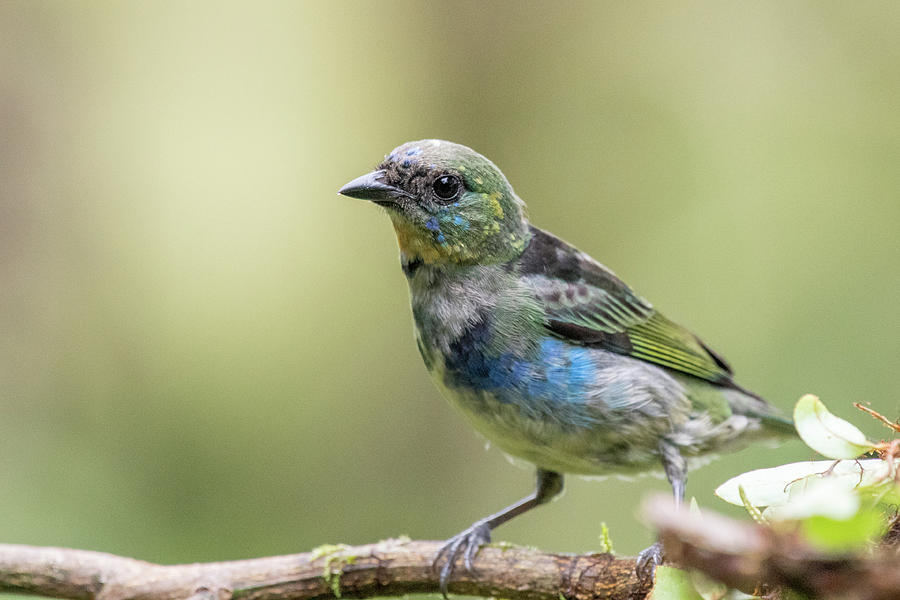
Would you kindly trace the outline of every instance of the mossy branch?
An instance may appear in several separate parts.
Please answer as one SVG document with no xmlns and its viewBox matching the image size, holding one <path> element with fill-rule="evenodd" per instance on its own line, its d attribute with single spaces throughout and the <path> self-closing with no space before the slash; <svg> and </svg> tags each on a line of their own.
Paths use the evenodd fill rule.
<svg viewBox="0 0 900 600">
<path fill-rule="evenodd" d="M 235 561 L 166 566 L 93 551 L 0 544 L 0 592 L 22 593 L 75 600 L 297 600 L 402 596 L 413 593 L 437 593 L 440 585 L 431 563 L 443 542 L 395 539 L 362 546 L 326 545 L 306 553 Z M 898 554 L 900 518 L 894 519 L 880 547 L 867 555 L 834 555 L 814 550 L 794 534 L 734 520 L 708 512 L 700 516 L 674 506 L 669 497 L 652 498 L 645 506 L 645 518 L 659 530 L 668 558 L 683 566 L 695 568 L 736 588 L 766 593 L 766 598 L 779 598 L 778 587 L 792 588 L 815 598 L 900 599 L 900 558 Z M 496 544 L 482 547 L 475 560 L 476 575 L 469 575 L 460 564 L 448 587 L 453 594 L 524 600 L 644 599 L 650 590 L 636 579 L 634 559 L 604 554 L 554 554 L 517 546 Z"/>
<path fill-rule="evenodd" d="M 443 542 L 399 540 L 359 546 L 325 546 L 308 553 L 235 561 L 166 566 L 108 554 L 81 550 L 0 544 L 0 591 L 79 600 L 171 600 L 188 598 L 198 600 L 293 600 L 400 596 L 412 593 L 437 593 L 438 581 L 431 562 Z M 571 555 L 545 553 L 528 548 L 488 546 L 479 551 L 475 564 L 477 577 L 469 576 L 460 565 L 450 584 L 450 593 L 519 600 L 608 599 L 644 598 L 648 590 L 636 581 L 633 558 L 618 558 L 608 554 Z"/>
</svg>

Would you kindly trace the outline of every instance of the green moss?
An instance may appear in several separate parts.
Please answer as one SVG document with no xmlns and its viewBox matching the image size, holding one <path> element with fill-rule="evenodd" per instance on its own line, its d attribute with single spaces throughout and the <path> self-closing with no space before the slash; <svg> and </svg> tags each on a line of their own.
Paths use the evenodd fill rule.
<svg viewBox="0 0 900 600">
<path fill-rule="evenodd" d="M 381 540 L 379 540 L 378 544 L 385 543 L 407 544 L 412 541 L 409 536 L 404 534 L 405 535 L 400 535 L 394 538 L 390 538 Z"/>
<path fill-rule="evenodd" d="M 503 551 L 507 551 L 508 550 L 517 548 L 518 546 L 512 543 L 504 541 L 500 541 L 494 542 L 487 544 L 487 547 L 497 548 Z"/>
<path fill-rule="evenodd" d="M 609 554 L 615 554 L 612 541 L 610 535 L 608 526 L 605 522 L 601 522 L 601 532 L 600 536 L 601 544 L 601 552 Z"/>
<path fill-rule="evenodd" d="M 315 561 L 326 556 L 347 550 L 349 547 L 344 544 L 324 544 L 311 550 L 311 561 Z"/>
<path fill-rule="evenodd" d="M 336 598 L 341 598 L 340 582 L 344 567 L 355 563 L 358 557 L 354 555 L 342 554 L 350 549 L 344 544 L 328 544 L 317 547 L 311 551 L 311 561 L 315 561 L 324 558 L 322 578 L 328 585 Z"/>
</svg>

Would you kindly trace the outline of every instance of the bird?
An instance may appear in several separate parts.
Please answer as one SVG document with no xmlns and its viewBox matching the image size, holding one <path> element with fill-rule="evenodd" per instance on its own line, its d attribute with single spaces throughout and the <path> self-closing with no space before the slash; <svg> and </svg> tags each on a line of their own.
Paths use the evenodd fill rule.
<svg viewBox="0 0 900 600">
<path fill-rule="evenodd" d="M 441 392 L 480 434 L 507 454 L 536 466 L 536 487 L 529 496 L 477 522 L 446 541 L 433 561 L 444 597 L 458 561 L 472 575 L 474 558 L 496 527 L 556 497 L 562 491 L 564 474 L 595 476 L 659 473 L 670 481 L 676 504 L 683 502 L 689 467 L 702 464 L 717 455 L 759 441 L 776 441 L 795 434 L 792 422 L 759 396 L 738 385 L 728 362 L 695 334 L 666 317 L 598 261 L 559 238 L 529 223 L 524 204 L 498 167 L 471 148 L 439 139 L 406 142 L 390 152 L 376 168 L 341 187 L 338 194 L 373 202 L 387 212 L 396 234 L 402 270 L 408 282 L 416 342 L 425 365 Z M 651 578 L 664 557 L 659 541 L 637 555 L 636 569 L 641 579 Z"/>
</svg>

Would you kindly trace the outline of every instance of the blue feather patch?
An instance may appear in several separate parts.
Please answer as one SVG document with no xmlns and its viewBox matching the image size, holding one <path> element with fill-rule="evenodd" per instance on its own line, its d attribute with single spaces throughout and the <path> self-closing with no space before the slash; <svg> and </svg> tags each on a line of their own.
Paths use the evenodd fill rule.
<svg viewBox="0 0 900 600">
<path fill-rule="evenodd" d="M 546 337 L 530 356 L 521 356 L 508 352 L 495 356 L 489 352 L 492 330 L 488 324 L 482 322 L 470 328 L 450 347 L 450 351 L 445 357 L 447 384 L 453 387 L 491 393 L 500 403 L 517 405 L 526 414 L 534 418 L 550 418 L 567 426 L 589 426 L 593 421 L 587 401 L 597 367 L 589 349 L 570 345 L 558 339 Z"/>
</svg>

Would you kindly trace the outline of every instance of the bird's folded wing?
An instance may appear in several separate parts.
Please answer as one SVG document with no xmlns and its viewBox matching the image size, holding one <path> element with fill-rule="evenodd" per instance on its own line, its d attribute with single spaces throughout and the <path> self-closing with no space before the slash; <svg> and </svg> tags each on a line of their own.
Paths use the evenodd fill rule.
<svg viewBox="0 0 900 600">
<path fill-rule="evenodd" d="M 609 270 L 575 248 L 547 233 L 534 228 L 531 242 L 520 260 L 520 277 L 544 306 L 549 332 L 574 343 L 600 347 L 698 377 L 716 383 L 731 382 L 731 370 L 727 363 L 691 332 L 655 311 L 651 305 L 636 294 Z"/>
</svg>

